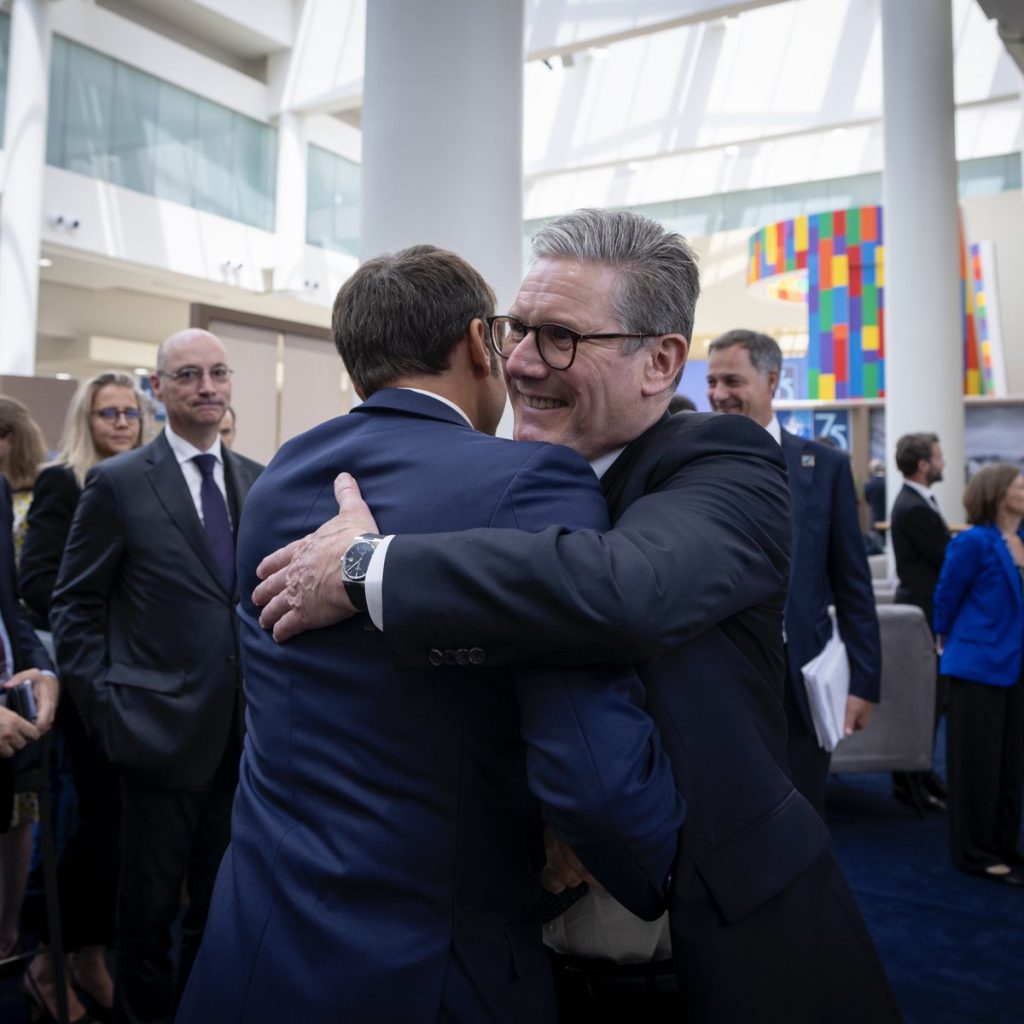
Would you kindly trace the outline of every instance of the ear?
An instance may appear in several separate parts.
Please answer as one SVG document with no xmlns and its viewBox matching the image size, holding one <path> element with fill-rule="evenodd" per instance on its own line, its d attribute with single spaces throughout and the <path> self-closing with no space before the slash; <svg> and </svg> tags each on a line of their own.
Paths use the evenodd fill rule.
<svg viewBox="0 0 1024 1024">
<path fill-rule="evenodd" d="M 162 380 L 158 373 L 154 371 L 149 376 L 150 384 L 154 395 L 158 400 L 162 401 L 161 390 Z"/>
<path fill-rule="evenodd" d="M 645 397 L 661 394 L 670 389 L 674 391 L 676 380 L 686 363 L 689 344 L 686 338 L 680 334 L 668 334 L 660 337 L 644 351 L 647 360 L 641 392 Z"/>
<path fill-rule="evenodd" d="M 772 398 L 773 399 L 778 387 L 780 379 L 780 375 L 778 371 L 773 370 L 768 373 L 768 382 Z"/>
<path fill-rule="evenodd" d="M 471 367 L 478 376 L 491 376 L 491 359 L 490 348 L 487 338 L 487 328 L 482 319 L 476 318 L 471 321 L 463 341 L 467 344 L 467 353 Z"/>
</svg>

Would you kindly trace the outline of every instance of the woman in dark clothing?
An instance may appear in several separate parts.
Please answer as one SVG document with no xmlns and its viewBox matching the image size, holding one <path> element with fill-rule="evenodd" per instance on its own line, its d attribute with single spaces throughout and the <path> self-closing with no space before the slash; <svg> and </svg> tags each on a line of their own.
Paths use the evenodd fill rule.
<svg viewBox="0 0 1024 1024">
<path fill-rule="evenodd" d="M 77 797 L 77 824 L 62 854 L 58 874 L 63 939 L 69 954 L 68 976 L 102 1008 L 112 1006 L 113 984 L 105 964 L 106 949 L 114 940 L 114 913 L 118 868 L 119 792 L 117 774 L 88 737 L 72 700 L 64 699 L 58 709 L 57 726 L 68 748 Z M 147 403 L 130 375 L 112 371 L 83 381 L 70 404 L 57 460 L 37 476 L 19 572 L 20 593 L 38 628 L 48 628 L 50 604 L 72 519 L 88 471 L 102 460 L 139 446 L 143 438 L 143 416 Z M 23 983 L 28 997 L 41 1010 L 54 1015 L 56 1000 L 49 953 L 39 953 L 30 964 Z M 69 985 L 69 1015 L 72 1021 L 88 1019 L 85 1009 Z"/>
<path fill-rule="evenodd" d="M 934 597 L 934 626 L 942 673 L 949 677 L 947 724 L 947 759 L 951 848 L 954 867 L 1008 885 L 1024 888 L 1024 858 L 1018 848 L 1024 777 L 1024 577 L 1024 479 L 1018 467 L 1005 462 L 985 466 L 969 482 L 963 500 L 973 527 L 950 542 Z"/>
</svg>

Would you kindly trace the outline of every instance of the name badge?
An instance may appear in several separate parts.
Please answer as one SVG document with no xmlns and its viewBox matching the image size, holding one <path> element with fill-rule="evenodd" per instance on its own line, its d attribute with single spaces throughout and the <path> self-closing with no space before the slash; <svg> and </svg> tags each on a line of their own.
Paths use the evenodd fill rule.
<svg viewBox="0 0 1024 1024">
<path fill-rule="evenodd" d="M 815 465 L 815 456 L 812 454 L 801 454 L 801 468 L 813 468 Z"/>
</svg>

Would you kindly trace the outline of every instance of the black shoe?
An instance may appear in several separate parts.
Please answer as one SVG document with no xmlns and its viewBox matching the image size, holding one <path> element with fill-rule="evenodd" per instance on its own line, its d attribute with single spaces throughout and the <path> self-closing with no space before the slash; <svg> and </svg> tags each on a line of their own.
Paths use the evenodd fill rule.
<svg viewBox="0 0 1024 1024">
<path fill-rule="evenodd" d="M 939 813 L 944 813 L 947 809 L 946 800 L 929 792 L 925 788 L 916 775 L 907 775 L 905 781 L 894 783 L 892 792 L 895 799 L 919 812 L 929 810 Z"/>
<path fill-rule="evenodd" d="M 997 882 L 1017 888 L 1024 888 L 1024 872 L 1016 869 L 1012 869 L 1004 873 L 995 873 L 991 871 L 985 870 L 976 873 L 977 877 Z"/>
<path fill-rule="evenodd" d="M 948 798 L 947 788 L 943 780 L 933 771 L 921 773 L 922 785 L 925 791 L 935 797 L 945 802 Z"/>
</svg>

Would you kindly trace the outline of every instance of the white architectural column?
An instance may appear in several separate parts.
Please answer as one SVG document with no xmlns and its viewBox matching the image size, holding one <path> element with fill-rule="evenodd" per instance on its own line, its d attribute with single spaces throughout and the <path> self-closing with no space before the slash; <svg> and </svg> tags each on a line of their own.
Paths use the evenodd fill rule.
<svg viewBox="0 0 1024 1024">
<path fill-rule="evenodd" d="M 0 374 L 34 375 L 35 367 L 40 244 L 42 223 L 42 195 L 46 145 L 49 54 L 48 0 L 13 0 L 11 7 L 10 36 L 4 140 L 4 179 L 0 213 Z"/>
<path fill-rule="evenodd" d="M 947 463 L 945 481 L 936 487 L 939 502 L 949 522 L 963 522 L 964 448 L 963 371 L 954 115 L 952 17 L 950 0 L 882 0 L 884 103 L 884 185 L 886 430 L 890 503 L 902 481 L 894 460 L 895 442 L 905 433 L 929 431 L 939 434 Z"/>
<path fill-rule="evenodd" d="M 274 271 L 274 290 L 301 292 L 304 288 L 304 266 L 307 213 L 307 171 L 308 167 L 307 144 L 304 114 L 283 111 L 278 120 L 278 149 L 275 212 L 275 227 L 277 250 Z"/>
<path fill-rule="evenodd" d="M 518 290 L 522 266 L 522 121 L 524 0 L 433 0 L 429 3 L 410 3 L 405 0 L 375 0 L 367 5 L 361 203 L 361 256 L 365 258 L 413 244 L 426 243 L 453 250 L 474 265 L 497 291 L 499 309 L 504 309 Z"/>
</svg>

